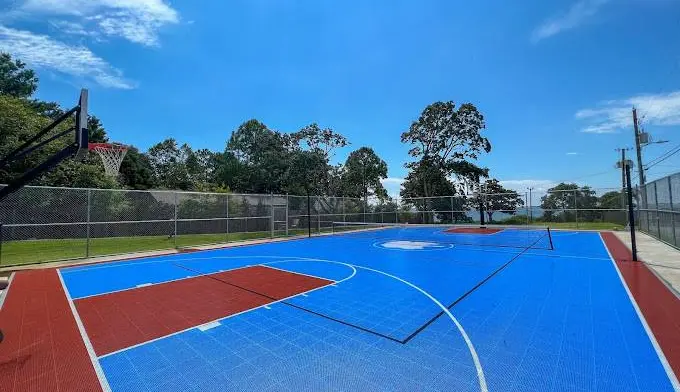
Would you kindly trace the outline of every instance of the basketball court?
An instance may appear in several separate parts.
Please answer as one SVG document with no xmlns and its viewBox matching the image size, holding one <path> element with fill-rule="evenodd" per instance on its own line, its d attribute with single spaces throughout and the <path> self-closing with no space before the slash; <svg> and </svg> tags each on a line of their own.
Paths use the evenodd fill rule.
<svg viewBox="0 0 680 392">
<path fill-rule="evenodd" d="M 637 305 L 649 302 L 653 279 L 634 295 L 625 281 L 645 278 L 640 271 L 632 271 L 629 250 L 610 233 L 504 227 L 497 230 L 432 226 L 339 224 L 333 235 L 55 269 L 18 272 L 14 275 L 2 308 L 3 349 L 0 382 L 12 391 L 39 390 L 168 391 L 295 391 L 299 390 L 402 391 L 679 391 L 676 372 L 680 363 L 673 341 L 678 333 L 663 326 L 672 319 L 644 318 L 645 309 Z M 678 308 L 677 297 L 655 294 L 654 302 L 669 301 L 667 309 Z"/>
</svg>

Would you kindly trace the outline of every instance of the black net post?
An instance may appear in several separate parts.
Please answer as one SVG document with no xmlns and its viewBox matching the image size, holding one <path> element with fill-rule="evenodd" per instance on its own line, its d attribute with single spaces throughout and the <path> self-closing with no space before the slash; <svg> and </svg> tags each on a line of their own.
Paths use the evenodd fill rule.
<svg viewBox="0 0 680 392">
<path fill-rule="evenodd" d="M 479 204 L 480 220 L 480 224 L 481 226 L 485 226 L 485 216 L 484 201 L 485 195 L 481 193 L 479 195 Z"/>
<path fill-rule="evenodd" d="M 631 240 L 631 246 L 633 261 L 638 261 L 637 252 L 636 242 L 635 227 L 635 219 L 633 203 L 632 190 L 630 170 L 630 165 L 626 164 L 625 165 L 626 183 L 627 187 L 628 213 L 628 218 L 630 230 Z"/>
<path fill-rule="evenodd" d="M 0 222 L 0 265 L 2 265 L 2 253 L 3 235 L 3 224 L 4 223 Z"/>
</svg>

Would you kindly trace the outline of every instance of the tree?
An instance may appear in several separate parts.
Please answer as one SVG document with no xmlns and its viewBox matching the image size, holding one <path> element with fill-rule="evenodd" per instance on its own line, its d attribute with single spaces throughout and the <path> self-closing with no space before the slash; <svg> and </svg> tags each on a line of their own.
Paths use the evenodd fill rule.
<svg viewBox="0 0 680 392">
<path fill-rule="evenodd" d="M 480 168 L 468 161 L 478 159 L 479 154 L 491 151 L 491 145 L 487 138 L 482 136 L 481 132 L 485 127 L 484 119 L 475 106 L 469 103 L 463 104 L 457 109 L 452 101 L 446 102 L 436 102 L 426 107 L 417 121 L 413 122 L 408 131 L 401 134 L 401 141 L 413 145 L 408 154 L 425 162 L 428 169 L 423 174 L 432 173 L 437 178 L 454 175 L 478 182 L 481 176 L 486 176 L 489 170 Z M 430 181 L 422 181 L 424 197 L 437 194 L 430 187 Z M 405 165 L 411 169 L 419 163 L 414 162 Z M 435 168 L 442 172 L 434 174 Z"/>
<path fill-rule="evenodd" d="M 441 211 L 436 213 L 437 219 L 443 222 L 449 222 L 461 220 L 466 220 L 463 213 L 459 213 L 447 212 L 452 210 L 452 196 L 456 194 L 456 190 L 455 186 L 437 164 L 429 159 L 424 158 L 412 165 L 404 182 L 400 195 L 405 205 L 414 207 L 419 211 Z M 428 221 L 433 220 L 432 214 L 428 214 L 425 219 Z M 435 198 L 430 198 L 430 195 L 439 195 L 447 197 Z M 423 193 L 426 188 L 431 194 Z"/>
<path fill-rule="evenodd" d="M 26 140 L 33 136 L 41 129 L 50 123 L 50 119 L 36 112 L 29 101 L 0 94 L 0 157 L 4 157 Z M 89 156 L 84 162 L 77 162 L 71 159 L 62 162 L 50 171 L 44 174 L 34 181 L 31 185 L 44 185 L 74 187 L 115 187 L 116 183 L 104 175 L 102 164 L 96 156 Z M 7 183 L 34 168 L 51 156 L 73 142 L 73 135 L 69 133 L 57 139 L 6 167 L 0 169 L 0 183 Z M 65 122 L 48 134 L 42 140 L 64 130 L 73 125 Z"/>
<path fill-rule="evenodd" d="M 580 187 L 574 183 L 561 183 L 556 186 L 549 189 L 547 194 L 541 197 L 541 208 L 544 210 L 543 217 L 546 221 L 556 221 L 561 216 L 562 221 L 576 221 L 576 209 L 580 210 L 578 216 L 580 220 L 589 221 L 593 221 L 595 214 L 592 210 L 596 208 L 598 199 L 593 190 L 589 187 Z"/>
<path fill-rule="evenodd" d="M 598 206 L 603 209 L 617 210 L 624 209 L 627 203 L 626 194 L 625 192 L 617 191 L 611 191 L 605 193 L 600 197 L 598 202 Z"/>
<path fill-rule="evenodd" d="M 148 152 L 149 161 L 152 169 L 154 183 L 164 188 L 168 189 L 191 190 L 192 186 L 187 167 L 187 159 L 191 151 L 190 147 L 185 144 L 179 148 L 175 139 L 169 138 L 151 147 Z"/>
<path fill-rule="evenodd" d="M 147 190 L 145 189 L 151 189 L 157 185 L 154 181 L 153 171 L 151 164 L 147 155 L 140 153 L 136 147 L 130 146 L 121 165 L 120 172 L 120 178 L 121 182 L 126 188 Z"/>
<path fill-rule="evenodd" d="M 331 157 L 334 149 L 344 147 L 349 144 L 346 138 L 342 135 L 334 131 L 330 128 L 321 129 L 315 122 L 290 135 L 292 139 L 298 146 L 302 147 L 306 146 L 310 150 L 319 150 L 327 160 Z"/>
<path fill-rule="evenodd" d="M 0 95 L 6 95 L 17 98 L 28 98 L 37 90 L 38 84 L 38 79 L 33 70 L 25 68 L 26 64 L 17 59 L 13 61 L 9 53 L 0 52 Z"/>
<path fill-rule="evenodd" d="M 493 222 L 493 216 L 495 212 L 500 212 L 504 214 L 515 215 L 518 209 L 524 206 L 525 204 L 524 200 L 517 192 L 504 188 L 497 179 L 489 179 L 484 182 L 483 187 L 484 196 L 480 196 L 476 197 L 474 202 L 478 204 L 479 202 L 479 197 L 483 197 L 482 202 L 483 200 L 484 209 L 487 215 L 489 223 Z"/>
<path fill-rule="evenodd" d="M 292 194 L 318 195 L 323 194 L 323 181 L 327 173 L 327 162 L 324 156 L 318 151 L 306 151 L 302 150 L 292 153 L 291 159 L 285 174 L 285 177 L 287 186 L 286 191 Z"/>
<path fill-rule="evenodd" d="M 362 197 L 367 206 L 369 196 L 376 196 L 380 199 L 387 199 L 387 193 L 380 180 L 387 177 L 387 164 L 370 147 L 363 147 L 350 153 L 344 166 L 344 171 L 342 176 L 344 195 L 351 197 Z"/>
<path fill-rule="evenodd" d="M 211 190 L 214 186 L 217 161 L 215 153 L 207 149 L 200 149 L 196 151 L 189 151 L 186 162 L 188 174 L 193 185 L 193 190 L 204 191 Z"/>
<path fill-rule="evenodd" d="M 264 124 L 254 119 L 241 124 L 237 130 L 233 132 L 227 144 L 227 151 L 232 153 L 241 164 L 242 169 L 248 171 L 248 182 L 241 183 L 248 187 L 242 191 L 261 193 L 280 193 L 284 185 L 282 181 L 290 160 L 290 156 L 294 143 L 290 136 L 271 130 Z"/>
</svg>

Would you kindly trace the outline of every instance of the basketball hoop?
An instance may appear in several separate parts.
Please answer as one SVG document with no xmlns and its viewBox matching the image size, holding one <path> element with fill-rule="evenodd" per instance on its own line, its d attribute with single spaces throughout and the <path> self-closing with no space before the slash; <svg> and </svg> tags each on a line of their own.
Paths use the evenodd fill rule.
<svg viewBox="0 0 680 392">
<path fill-rule="evenodd" d="M 100 156 L 104 166 L 106 175 L 116 178 L 119 173 L 120 167 L 128 149 L 127 146 L 118 144 L 96 143 L 89 143 L 88 149 L 95 152 Z"/>
</svg>

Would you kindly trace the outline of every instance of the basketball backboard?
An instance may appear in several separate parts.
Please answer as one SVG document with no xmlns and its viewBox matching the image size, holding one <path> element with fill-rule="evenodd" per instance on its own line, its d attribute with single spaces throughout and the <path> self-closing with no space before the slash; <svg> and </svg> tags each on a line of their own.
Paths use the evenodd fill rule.
<svg viewBox="0 0 680 392">
<path fill-rule="evenodd" d="M 79 100 L 78 107 L 76 114 L 76 123 L 75 142 L 78 148 L 76 155 L 76 159 L 84 159 L 88 150 L 89 137 L 88 124 L 88 89 L 82 89 Z"/>
</svg>

